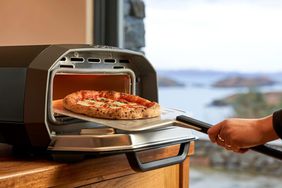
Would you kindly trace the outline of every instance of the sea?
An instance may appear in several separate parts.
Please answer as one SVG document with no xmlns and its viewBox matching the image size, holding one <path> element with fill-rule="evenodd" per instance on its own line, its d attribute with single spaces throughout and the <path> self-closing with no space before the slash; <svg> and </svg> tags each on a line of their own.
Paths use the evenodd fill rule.
<svg viewBox="0 0 282 188">
<path fill-rule="evenodd" d="M 159 95 L 159 101 L 160 105 L 165 107 L 172 108 L 184 111 L 186 115 L 213 125 L 225 119 L 233 116 L 233 109 L 229 106 L 225 106 L 221 107 L 210 105 L 216 99 L 221 99 L 236 93 L 243 93 L 248 91 L 248 88 L 217 88 L 212 86 L 215 82 L 226 77 L 231 76 L 238 75 L 242 75 L 241 73 L 229 73 L 223 72 L 215 73 L 207 71 L 202 72 L 188 71 L 157 71 L 159 76 L 165 76 L 177 81 L 185 84 L 185 87 L 159 87 L 158 93 Z M 257 90 L 262 92 L 275 91 L 282 91 L 282 74 L 274 74 L 266 75 L 276 82 L 276 84 L 269 86 L 258 87 Z M 262 74 L 257 73 L 255 74 L 242 74 L 245 76 L 257 76 Z M 207 136 L 196 132 L 197 135 L 206 140 Z"/>
</svg>

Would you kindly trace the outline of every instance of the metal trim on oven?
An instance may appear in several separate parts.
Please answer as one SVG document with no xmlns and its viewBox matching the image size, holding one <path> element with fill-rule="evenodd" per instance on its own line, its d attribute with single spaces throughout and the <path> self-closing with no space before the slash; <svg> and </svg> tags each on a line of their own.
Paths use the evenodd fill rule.
<svg viewBox="0 0 282 188">
<path fill-rule="evenodd" d="M 131 133 L 121 134 L 95 135 L 71 135 L 53 136 L 52 141 L 47 150 L 56 151 L 78 151 L 101 152 L 122 150 L 132 150 L 149 147 L 155 145 L 159 145 L 183 142 L 186 141 L 186 142 L 197 139 L 197 137 L 193 135 L 190 129 L 188 129 L 177 127 L 168 127 L 166 128 L 148 132 Z"/>
</svg>

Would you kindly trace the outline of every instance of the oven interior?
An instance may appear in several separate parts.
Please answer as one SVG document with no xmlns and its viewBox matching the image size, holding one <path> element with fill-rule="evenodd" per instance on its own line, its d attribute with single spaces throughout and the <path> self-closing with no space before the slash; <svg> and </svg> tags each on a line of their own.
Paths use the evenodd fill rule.
<svg viewBox="0 0 282 188">
<path fill-rule="evenodd" d="M 107 73 L 109 74 L 103 73 L 82 74 L 74 73 L 58 73 L 54 76 L 53 83 L 53 88 L 52 99 L 55 100 L 61 99 L 65 97 L 67 95 L 73 92 L 81 90 L 114 90 L 116 91 L 128 93 L 132 93 L 131 88 L 131 80 L 132 80 L 131 76 L 125 73 L 119 72 L 121 73 Z"/>
<path fill-rule="evenodd" d="M 111 90 L 133 94 L 135 94 L 134 75 L 132 71 L 124 69 L 122 70 L 108 70 L 98 71 L 100 70 L 92 71 L 81 71 L 77 70 L 74 72 L 64 69 L 58 69 L 54 74 L 51 85 L 50 101 L 63 99 L 64 97 L 73 92 L 81 90 Z M 53 113 L 52 108 L 51 102 L 49 108 L 50 131 L 57 134 L 98 134 L 102 134 L 109 133 L 114 131 L 109 128 L 93 123 L 87 122 L 58 114 Z"/>
</svg>

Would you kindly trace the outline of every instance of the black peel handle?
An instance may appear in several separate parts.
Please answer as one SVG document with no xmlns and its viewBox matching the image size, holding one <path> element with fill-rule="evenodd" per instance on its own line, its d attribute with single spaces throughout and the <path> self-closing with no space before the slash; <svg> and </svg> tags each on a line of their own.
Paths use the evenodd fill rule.
<svg viewBox="0 0 282 188">
<path fill-rule="evenodd" d="M 198 120 L 192 118 L 184 115 L 181 115 L 176 117 L 176 120 L 181 122 L 184 123 L 191 125 L 200 129 L 194 129 L 196 130 L 207 134 L 208 129 L 211 127 L 212 127 L 212 125 Z M 250 148 L 252 150 L 266 155 L 277 159 L 282 160 L 282 151 L 278 150 L 266 145 L 261 145 L 257 146 Z"/>
<path fill-rule="evenodd" d="M 203 133 L 207 134 L 208 129 L 213 125 L 210 125 L 210 124 L 197 120 L 192 118 L 184 115 L 179 115 L 181 116 L 178 116 L 177 115 L 176 120 L 181 122 L 184 123 L 194 126 L 198 128 L 197 130 Z"/>
</svg>

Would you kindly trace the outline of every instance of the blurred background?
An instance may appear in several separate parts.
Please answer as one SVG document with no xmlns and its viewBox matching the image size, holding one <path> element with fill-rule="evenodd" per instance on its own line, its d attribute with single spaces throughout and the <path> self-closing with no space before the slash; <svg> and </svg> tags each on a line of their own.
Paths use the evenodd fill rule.
<svg viewBox="0 0 282 188">
<path fill-rule="evenodd" d="M 147 57 L 157 69 L 159 77 L 159 86 L 160 102 L 163 106 L 167 106 L 184 110 L 193 117 L 214 124 L 228 117 L 257 118 L 265 116 L 282 107 L 282 25 L 278 23 L 282 20 L 282 1 L 276 0 L 187 0 L 173 0 L 153 1 L 145 0 L 146 13 L 145 24 L 145 39 L 146 43 L 143 49 Z M 280 187 L 280 182 L 282 175 L 282 162 L 252 152 L 242 155 L 228 152 L 209 143 L 207 136 L 194 132 L 200 137 L 200 141 L 196 143 L 196 151 L 195 156 L 191 157 L 191 163 L 190 186 L 194 188 L 210 186 L 219 188 L 244 187 Z M 281 141 L 271 142 L 276 147 L 281 147 Z"/>
</svg>

